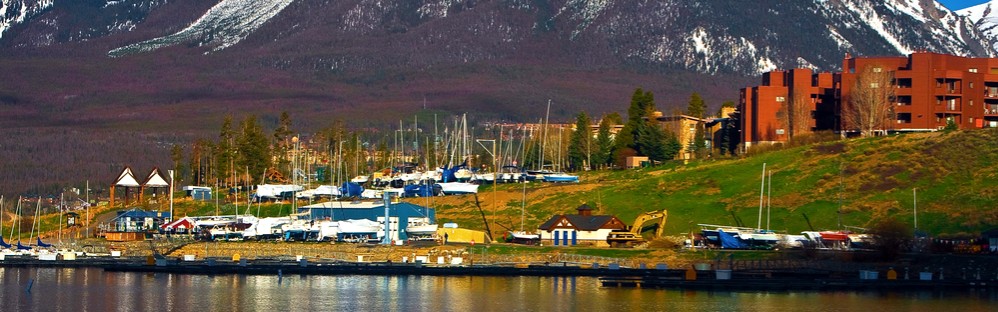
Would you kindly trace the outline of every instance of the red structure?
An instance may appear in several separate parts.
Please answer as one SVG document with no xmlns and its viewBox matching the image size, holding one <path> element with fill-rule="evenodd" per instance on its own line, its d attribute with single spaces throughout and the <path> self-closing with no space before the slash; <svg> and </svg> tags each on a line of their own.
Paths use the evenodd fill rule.
<svg viewBox="0 0 998 312">
<path fill-rule="evenodd" d="M 843 107 L 855 90 L 857 75 L 869 67 L 889 72 L 893 78 L 894 96 L 891 100 L 891 114 L 881 130 L 885 132 L 930 131 L 942 130 L 950 121 L 961 129 L 998 127 L 998 58 L 975 58 L 925 52 L 917 52 L 905 57 L 852 57 L 846 54 L 841 73 L 813 73 L 807 69 L 795 69 L 787 71 L 773 71 L 762 75 L 762 85 L 741 89 L 739 103 L 741 138 L 746 149 L 753 145 L 787 141 L 789 132 L 786 116 L 792 108 L 791 101 L 804 99 L 811 116 L 810 131 L 830 130 L 846 134 L 857 130 L 843 121 Z"/>
</svg>

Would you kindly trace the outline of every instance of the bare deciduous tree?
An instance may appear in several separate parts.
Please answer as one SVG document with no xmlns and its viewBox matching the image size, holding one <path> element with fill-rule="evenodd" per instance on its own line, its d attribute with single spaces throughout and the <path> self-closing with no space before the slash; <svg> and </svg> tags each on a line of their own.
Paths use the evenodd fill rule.
<svg viewBox="0 0 998 312">
<path fill-rule="evenodd" d="M 797 136 L 807 134 L 812 132 L 811 120 L 813 119 L 811 111 L 812 111 L 812 106 L 811 97 L 809 93 L 796 90 L 790 100 L 789 123 L 789 130 L 790 138 L 792 139 Z"/>
<path fill-rule="evenodd" d="M 872 64 L 865 67 L 856 77 L 856 81 L 852 91 L 843 103 L 842 117 L 845 124 L 843 126 L 847 129 L 858 129 L 863 137 L 867 137 L 885 129 L 893 115 L 892 103 L 895 96 L 893 85 L 893 72 L 879 64 Z"/>
</svg>

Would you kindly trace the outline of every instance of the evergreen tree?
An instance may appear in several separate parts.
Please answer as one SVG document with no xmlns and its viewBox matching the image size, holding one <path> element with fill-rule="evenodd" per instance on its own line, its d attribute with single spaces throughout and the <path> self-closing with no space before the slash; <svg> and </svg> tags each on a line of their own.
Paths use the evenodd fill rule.
<svg viewBox="0 0 998 312">
<path fill-rule="evenodd" d="M 663 146 L 664 152 L 664 160 L 673 159 L 678 155 L 682 148 L 682 143 L 679 141 L 678 136 L 670 131 L 668 131 L 663 135 L 664 139 Z"/>
<path fill-rule="evenodd" d="M 627 122 L 616 137 L 615 144 L 617 157 L 616 161 L 622 162 L 627 155 L 637 155 L 648 156 L 648 160 L 659 161 L 670 159 L 669 154 L 665 147 L 665 134 L 652 114 L 655 110 L 655 95 L 638 88 L 631 97 L 631 105 L 627 110 Z"/>
<path fill-rule="evenodd" d="M 232 115 L 227 115 L 224 120 L 220 131 L 218 144 L 216 144 L 215 155 L 215 164 L 213 169 L 216 181 L 226 181 L 230 176 L 231 165 L 234 160 L 235 149 L 234 148 L 234 136 L 235 134 L 232 128 Z"/>
<path fill-rule="evenodd" d="M 706 148 L 706 137 L 704 126 L 702 122 L 696 122 L 694 134 L 688 143 L 688 150 L 696 158 L 704 158 L 708 152 Z M 691 95 L 686 113 L 689 116 L 702 120 L 704 116 L 706 108 L 705 103 L 698 93 L 695 92 Z"/>
<path fill-rule="evenodd" d="M 698 118 L 703 118 L 705 114 L 706 108 L 705 104 L 702 98 L 698 93 L 694 92 L 691 96 L 688 105 L 686 115 Z"/>
<path fill-rule="evenodd" d="M 256 116 L 249 116 L 241 123 L 241 130 L 237 141 L 238 157 L 236 172 L 244 172 L 248 169 L 250 175 L 248 183 L 256 177 L 261 177 L 270 166 L 271 162 L 271 157 L 269 140 L 265 134 L 262 128 L 257 122 Z M 243 167 L 243 171 L 238 169 Z"/>
<path fill-rule="evenodd" d="M 600 122 L 600 123 L 595 145 L 596 151 L 593 157 L 593 166 L 606 166 L 611 164 L 614 146 L 614 143 L 611 136 L 611 128 L 613 125 L 611 119 L 604 117 Z"/>
<path fill-rule="evenodd" d="M 577 117 L 575 127 L 575 131 L 571 134 L 568 149 L 568 156 L 569 168 L 572 170 L 579 170 L 584 168 L 587 164 L 591 165 L 592 138 L 590 128 L 591 121 L 587 114 L 583 110 Z"/>
<path fill-rule="evenodd" d="M 735 107 L 735 103 L 732 101 L 724 101 L 722 104 L 717 113 L 718 117 L 723 118 L 728 118 L 728 121 L 723 123 L 718 136 L 717 148 L 720 152 L 721 155 L 729 154 L 734 155 L 734 148 L 732 143 L 736 141 L 733 137 L 737 135 L 736 120 L 734 116 L 725 116 L 724 113 L 725 108 L 731 108 Z"/>
<path fill-rule="evenodd" d="M 662 129 L 652 125 L 646 124 L 638 129 L 640 131 L 635 139 L 637 147 L 636 150 L 651 160 L 660 161 L 671 159 L 665 145 L 666 137 Z"/>
<path fill-rule="evenodd" d="M 277 157 L 277 169 L 287 176 L 290 176 L 290 162 L 287 153 L 290 145 L 289 138 L 293 135 L 291 118 L 287 111 L 283 111 L 279 118 L 278 124 L 273 133 L 274 141 L 274 152 Z"/>
<path fill-rule="evenodd" d="M 643 133 L 651 133 L 646 129 L 643 128 L 649 127 L 649 122 L 656 122 L 650 118 L 654 109 L 654 97 L 652 93 L 643 91 L 641 88 L 637 88 L 632 96 L 630 107 L 628 109 L 628 119 L 621 131 L 618 134 L 615 140 L 616 162 L 623 162 L 625 157 L 629 155 L 642 155 L 651 157 L 646 154 L 651 149 L 643 151 L 641 146 L 637 144 L 639 136 Z M 646 149 L 651 148 L 646 145 Z M 646 144 L 651 142 L 645 141 Z"/>
<path fill-rule="evenodd" d="M 619 125 L 624 124 L 624 120 L 622 116 L 620 116 L 620 114 L 616 112 L 611 112 L 602 118 L 608 120 L 609 124 L 612 125 Z"/>
</svg>

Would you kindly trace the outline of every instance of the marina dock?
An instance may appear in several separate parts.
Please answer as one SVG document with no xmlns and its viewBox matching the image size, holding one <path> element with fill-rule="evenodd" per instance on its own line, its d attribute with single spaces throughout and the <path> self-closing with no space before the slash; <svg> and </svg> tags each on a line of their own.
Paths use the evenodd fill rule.
<svg viewBox="0 0 998 312">
<path fill-rule="evenodd" d="M 815 291 L 879 291 L 979 289 L 989 291 L 994 290 L 998 284 L 994 272 L 985 277 L 978 273 L 969 276 L 943 277 L 927 272 L 914 273 L 907 276 L 892 272 L 863 271 L 857 272 L 836 272 L 817 270 L 772 270 L 764 272 L 748 270 L 708 270 L 653 268 L 629 268 L 610 265 L 567 263 L 518 264 L 491 263 L 487 264 L 406 262 L 379 261 L 373 262 L 326 259 L 310 259 L 298 257 L 282 257 L 266 259 L 241 260 L 217 258 L 197 259 L 179 259 L 140 257 L 84 257 L 74 260 L 40 260 L 36 257 L 7 256 L 0 263 L 0 267 L 53 267 L 57 268 L 96 267 L 108 272 L 135 272 L 208 275 L 242 274 L 247 275 L 373 275 L 396 276 L 547 276 L 551 277 L 572 276 L 598 277 L 603 287 L 706 290 L 715 291 L 788 291 L 792 290 Z"/>
</svg>

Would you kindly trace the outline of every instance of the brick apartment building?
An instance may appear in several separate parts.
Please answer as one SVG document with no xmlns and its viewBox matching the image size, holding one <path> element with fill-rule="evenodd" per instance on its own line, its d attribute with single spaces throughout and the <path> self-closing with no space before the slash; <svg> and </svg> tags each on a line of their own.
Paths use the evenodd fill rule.
<svg viewBox="0 0 998 312">
<path fill-rule="evenodd" d="M 808 131 L 832 130 L 841 133 L 851 133 L 857 130 L 843 122 L 843 105 L 848 105 L 848 100 L 855 91 L 857 75 L 869 67 L 874 71 L 888 71 L 893 77 L 894 96 L 892 100 L 892 114 L 881 130 L 885 132 L 934 131 L 942 129 L 950 120 L 962 129 L 998 127 L 998 58 L 973 58 L 925 52 L 917 52 L 905 57 L 852 57 L 846 54 L 841 73 L 814 73 L 808 69 L 776 70 L 762 75 L 762 85 L 741 89 L 739 104 L 741 139 L 746 149 L 754 145 L 787 141 L 790 135 L 786 120 L 791 101 L 804 101 L 802 107 L 809 110 Z"/>
</svg>

